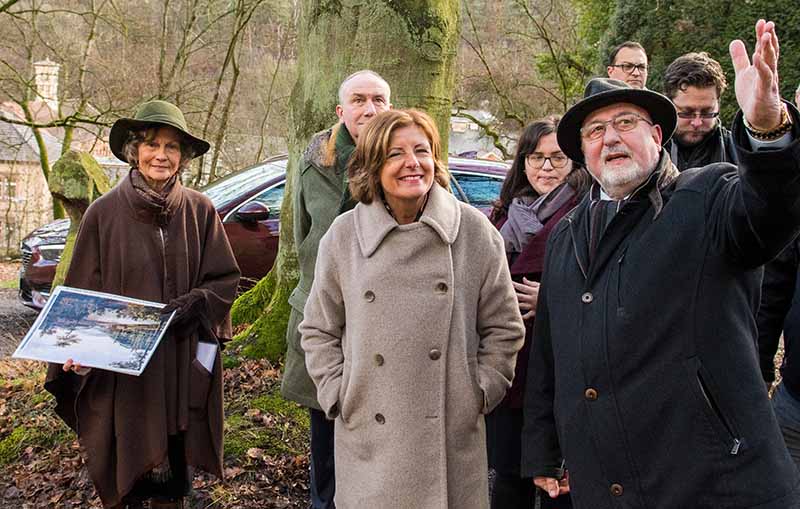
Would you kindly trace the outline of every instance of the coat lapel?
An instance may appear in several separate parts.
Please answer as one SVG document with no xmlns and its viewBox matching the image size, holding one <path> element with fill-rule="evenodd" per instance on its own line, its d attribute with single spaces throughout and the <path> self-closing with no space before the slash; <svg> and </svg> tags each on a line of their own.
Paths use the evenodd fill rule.
<svg viewBox="0 0 800 509">
<path fill-rule="evenodd" d="M 355 231 L 363 256 L 370 257 L 377 249 L 388 234 L 400 226 L 388 212 L 381 200 L 375 200 L 369 204 L 359 203 L 354 210 Z M 454 196 L 434 182 L 429 194 L 428 201 L 419 222 L 428 226 L 436 232 L 446 244 L 451 245 L 457 238 L 460 222 L 461 211 L 458 202 Z"/>
</svg>

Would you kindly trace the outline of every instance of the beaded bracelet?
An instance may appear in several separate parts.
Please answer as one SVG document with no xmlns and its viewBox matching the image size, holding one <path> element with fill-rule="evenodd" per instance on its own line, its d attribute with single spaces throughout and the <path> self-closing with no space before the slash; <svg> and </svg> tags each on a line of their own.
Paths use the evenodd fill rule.
<svg viewBox="0 0 800 509">
<path fill-rule="evenodd" d="M 782 110 L 780 123 L 776 128 L 766 131 L 757 129 L 750 125 L 745 117 L 743 116 L 744 125 L 750 135 L 757 140 L 764 141 L 773 141 L 781 137 L 791 130 L 792 124 L 792 120 L 784 103 Z"/>
</svg>

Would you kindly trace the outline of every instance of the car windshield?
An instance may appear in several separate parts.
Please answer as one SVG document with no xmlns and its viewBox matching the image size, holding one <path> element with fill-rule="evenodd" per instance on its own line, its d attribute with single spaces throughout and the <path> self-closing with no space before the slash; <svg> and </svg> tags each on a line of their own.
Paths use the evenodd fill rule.
<svg viewBox="0 0 800 509">
<path fill-rule="evenodd" d="M 213 182 L 201 191 L 208 196 L 212 202 L 215 208 L 219 208 L 261 183 L 284 174 L 286 171 L 287 158 L 265 163 L 240 171 Z"/>
</svg>

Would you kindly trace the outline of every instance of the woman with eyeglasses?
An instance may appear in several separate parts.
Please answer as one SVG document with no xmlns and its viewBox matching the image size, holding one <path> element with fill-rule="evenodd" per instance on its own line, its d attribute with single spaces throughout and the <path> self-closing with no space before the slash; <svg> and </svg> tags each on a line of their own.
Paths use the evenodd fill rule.
<svg viewBox="0 0 800 509">
<path fill-rule="evenodd" d="M 526 325 L 525 343 L 517 358 L 514 381 L 505 398 L 495 410 L 486 417 L 487 443 L 489 465 L 495 472 L 491 501 L 491 507 L 495 509 L 532 508 L 534 504 L 536 491 L 532 479 L 520 477 L 521 432 L 523 419 L 522 408 L 529 350 L 531 344 L 534 318 L 547 238 L 550 232 L 563 216 L 576 205 L 588 187 L 590 179 L 586 171 L 579 165 L 574 163 L 561 151 L 556 140 L 556 131 L 560 116 L 549 116 L 527 126 L 519 140 L 516 154 L 490 218 L 502 235 L 519 305 Z M 571 507 L 568 495 L 554 499 L 544 496 L 541 500 L 541 508 L 546 509 Z"/>
</svg>

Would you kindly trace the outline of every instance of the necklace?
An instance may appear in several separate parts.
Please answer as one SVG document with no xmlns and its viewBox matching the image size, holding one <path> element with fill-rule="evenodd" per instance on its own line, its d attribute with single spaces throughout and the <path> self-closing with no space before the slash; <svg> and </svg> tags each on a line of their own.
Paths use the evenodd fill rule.
<svg viewBox="0 0 800 509">
<path fill-rule="evenodd" d="M 424 211 L 428 199 L 429 193 L 426 193 L 424 199 L 423 203 L 412 222 L 417 222 L 421 217 Z M 391 208 L 385 198 L 382 192 L 381 197 L 385 208 L 390 215 L 395 221 L 399 223 Z"/>
</svg>

